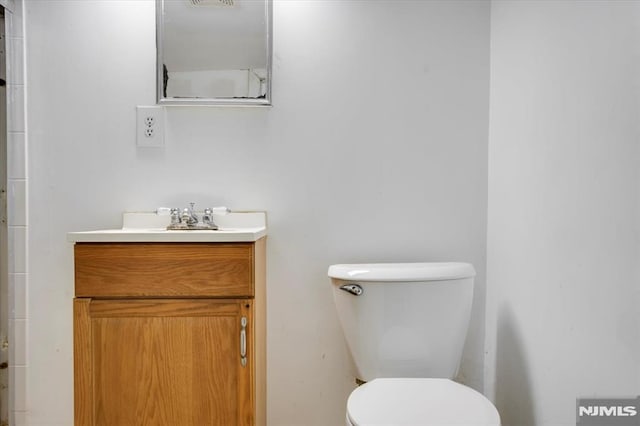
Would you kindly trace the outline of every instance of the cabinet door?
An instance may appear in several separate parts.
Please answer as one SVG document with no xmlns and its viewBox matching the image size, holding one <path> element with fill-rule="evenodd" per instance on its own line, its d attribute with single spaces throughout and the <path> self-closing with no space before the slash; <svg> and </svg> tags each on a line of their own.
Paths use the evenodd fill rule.
<svg viewBox="0 0 640 426">
<path fill-rule="evenodd" d="M 75 353 L 75 426 L 130 426 L 179 425 L 184 426 L 225 425 L 253 425 L 254 419 L 252 336 L 252 301 L 244 299 L 230 300 L 201 299 L 187 300 L 110 300 L 74 299 Z M 242 339 L 246 342 L 246 353 L 243 361 L 241 354 Z"/>
</svg>

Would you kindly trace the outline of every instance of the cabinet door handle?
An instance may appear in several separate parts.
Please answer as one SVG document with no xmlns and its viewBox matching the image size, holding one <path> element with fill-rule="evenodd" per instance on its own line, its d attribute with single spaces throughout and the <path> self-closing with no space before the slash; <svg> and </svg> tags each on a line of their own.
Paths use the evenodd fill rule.
<svg viewBox="0 0 640 426">
<path fill-rule="evenodd" d="M 247 318 L 242 316 L 241 321 L 240 344 L 240 348 L 241 364 L 244 368 L 245 367 L 247 363 L 246 352 L 246 334 Z"/>
</svg>

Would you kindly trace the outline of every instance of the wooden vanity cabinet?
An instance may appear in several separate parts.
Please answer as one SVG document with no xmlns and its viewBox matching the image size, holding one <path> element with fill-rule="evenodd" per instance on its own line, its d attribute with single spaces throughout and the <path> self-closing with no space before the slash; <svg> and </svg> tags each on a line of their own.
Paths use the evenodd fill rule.
<svg viewBox="0 0 640 426">
<path fill-rule="evenodd" d="M 75 243 L 74 348 L 75 368 L 75 426 L 149 426 L 266 425 L 265 338 L 265 238 L 253 243 Z"/>
</svg>

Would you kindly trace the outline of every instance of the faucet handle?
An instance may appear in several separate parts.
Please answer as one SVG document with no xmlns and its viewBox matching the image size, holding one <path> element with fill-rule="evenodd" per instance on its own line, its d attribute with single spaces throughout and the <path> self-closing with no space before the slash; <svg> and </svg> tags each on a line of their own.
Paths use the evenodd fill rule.
<svg viewBox="0 0 640 426">
<path fill-rule="evenodd" d="M 210 208 L 205 208 L 202 218 L 203 223 L 208 224 L 214 224 L 213 219 L 212 209 Z"/>
<path fill-rule="evenodd" d="M 177 224 L 181 223 L 180 213 L 180 209 L 178 208 L 171 208 L 170 213 L 171 220 L 171 224 Z"/>
</svg>

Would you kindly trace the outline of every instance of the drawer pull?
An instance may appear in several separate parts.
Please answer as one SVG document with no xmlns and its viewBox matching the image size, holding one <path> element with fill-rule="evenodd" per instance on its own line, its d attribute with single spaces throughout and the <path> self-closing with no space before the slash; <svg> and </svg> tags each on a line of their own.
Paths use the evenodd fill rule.
<svg viewBox="0 0 640 426">
<path fill-rule="evenodd" d="M 241 321 L 240 344 L 240 348 L 241 364 L 244 368 L 245 367 L 247 363 L 246 352 L 246 334 L 247 318 L 242 316 Z"/>
</svg>

